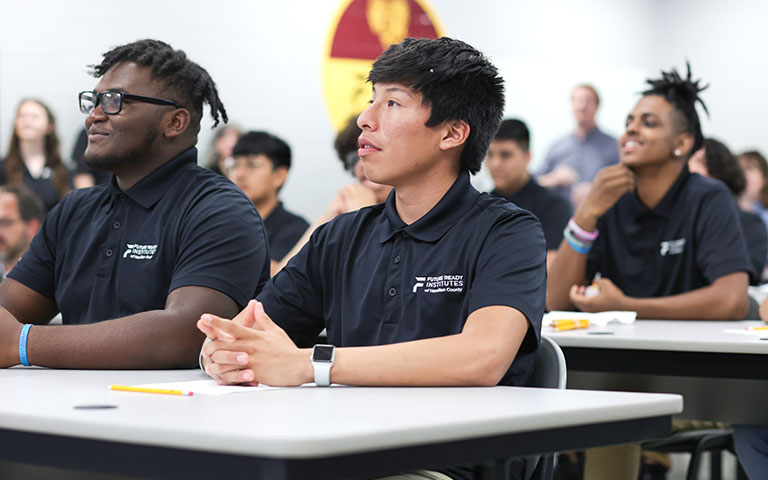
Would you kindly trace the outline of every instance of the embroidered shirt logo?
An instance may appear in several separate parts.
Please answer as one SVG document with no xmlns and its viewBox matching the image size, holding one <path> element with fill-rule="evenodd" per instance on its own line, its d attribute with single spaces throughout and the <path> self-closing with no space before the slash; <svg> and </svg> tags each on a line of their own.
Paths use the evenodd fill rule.
<svg viewBox="0 0 768 480">
<path fill-rule="evenodd" d="M 684 248 L 686 241 L 687 240 L 684 238 L 666 241 L 660 242 L 660 256 L 674 255 L 678 255 L 684 252 Z"/>
<path fill-rule="evenodd" d="M 157 249 L 158 245 L 126 244 L 126 250 L 124 254 L 123 253 L 123 258 L 129 258 L 139 260 L 147 260 L 152 259 Z"/>
<path fill-rule="evenodd" d="M 463 275 L 447 275 L 433 276 L 417 276 L 412 290 L 415 294 L 420 288 L 423 293 L 429 293 L 433 294 L 438 293 L 459 293 L 463 292 L 464 286 L 464 280 Z"/>
</svg>

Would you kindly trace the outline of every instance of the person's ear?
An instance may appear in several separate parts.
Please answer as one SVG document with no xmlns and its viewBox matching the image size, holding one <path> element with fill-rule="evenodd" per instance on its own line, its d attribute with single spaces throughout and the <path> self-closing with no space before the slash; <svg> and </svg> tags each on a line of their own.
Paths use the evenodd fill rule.
<svg viewBox="0 0 768 480">
<path fill-rule="evenodd" d="M 443 150 L 448 150 L 459 147 L 465 144 L 470 134 L 470 126 L 466 121 L 460 120 L 450 120 L 445 123 L 444 132 L 440 142 L 440 148 Z"/>
<path fill-rule="evenodd" d="M 288 168 L 284 166 L 281 166 L 273 169 L 272 177 L 273 181 L 273 188 L 277 189 L 281 188 L 284 184 L 287 178 L 288 172 Z"/>
<path fill-rule="evenodd" d="M 675 157 L 688 157 L 688 155 L 692 153 L 692 150 L 694 142 L 694 138 L 691 134 L 686 132 L 678 135 L 675 141 L 674 148 Z M 678 154 L 677 152 L 681 152 Z"/>
<path fill-rule="evenodd" d="M 164 116 L 164 122 L 165 126 L 164 133 L 167 138 L 174 138 L 180 136 L 186 131 L 190 124 L 191 118 L 190 112 L 184 108 L 178 108 L 168 113 Z"/>
<path fill-rule="evenodd" d="M 39 232 L 41 226 L 41 222 L 35 218 L 31 218 L 29 221 L 25 222 L 25 227 L 30 240 Z"/>
<path fill-rule="evenodd" d="M 523 152 L 524 158 L 524 162 L 526 166 L 526 168 L 529 164 L 531 159 L 531 154 L 530 150 L 524 150 L 524 154 Z"/>
</svg>

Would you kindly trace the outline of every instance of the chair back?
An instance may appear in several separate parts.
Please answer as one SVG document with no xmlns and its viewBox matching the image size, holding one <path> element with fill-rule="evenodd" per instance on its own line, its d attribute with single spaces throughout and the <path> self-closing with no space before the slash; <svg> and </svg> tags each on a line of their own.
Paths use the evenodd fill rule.
<svg viewBox="0 0 768 480">
<path fill-rule="evenodd" d="M 540 343 L 537 351 L 535 363 L 535 368 L 530 386 L 537 387 L 566 389 L 567 374 L 566 363 L 564 355 L 560 347 L 550 338 L 542 335 Z"/>
<path fill-rule="evenodd" d="M 560 347 L 551 339 L 542 335 L 540 343 L 538 347 L 534 364 L 534 372 L 530 382 L 530 387 L 566 389 L 567 373 L 565 357 Z M 524 480 L 548 480 L 552 478 L 554 458 L 553 454 L 547 455 L 533 455 L 525 457 L 526 465 L 523 476 Z"/>
</svg>

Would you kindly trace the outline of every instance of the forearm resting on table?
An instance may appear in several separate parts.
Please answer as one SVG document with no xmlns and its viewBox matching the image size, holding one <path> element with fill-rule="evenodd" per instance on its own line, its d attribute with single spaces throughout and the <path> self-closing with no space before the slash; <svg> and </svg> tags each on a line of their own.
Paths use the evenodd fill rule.
<svg viewBox="0 0 768 480">
<path fill-rule="evenodd" d="M 181 287 L 170 293 L 164 309 L 144 312 L 116 319 L 82 325 L 69 325 L 34 327 L 30 329 L 27 344 L 27 356 L 32 365 L 61 368 L 104 369 L 160 369 L 192 367 L 196 365 L 202 335 L 195 326 L 197 320 L 204 311 L 209 310 L 232 316 L 238 310 L 235 302 L 225 294 L 203 287 Z"/>
<path fill-rule="evenodd" d="M 197 362 L 197 355 L 202 337 L 194 327 L 194 320 L 178 320 L 163 310 L 140 313 L 132 316 L 85 325 L 69 325 L 32 328 L 29 333 L 27 350 L 29 360 L 32 365 L 60 368 L 105 369 L 160 369 L 194 367 Z"/>
<path fill-rule="evenodd" d="M 552 261 L 548 264 L 547 291 L 546 303 L 548 311 L 559 310 L 571 310 L 575 308 L 569 297 L 569 292 L 572 285 L 583 285 L 587 283 L 586 274 L 586 265 L 587 255 L 578 253 L 568 245 L 566 240 L 563 240 Z"/>
<path fill-rule="evenodd" d="M 462 332 L 455 335 L 380 346 L 337 348 L 335 363 L 331 371 L 332 383 L 366 386 L 494 386 L 499 382 L 513 361 L 528 329 L 528 321 L 522 313 L 509 307 L 493 306 L 477 310 L 471 314 Z"/>
<path fill-rule="evenodd" d="M 736 272 L 720 277 L 711 285 L 684 293 L 665 297 L 647 298 L 626 297 L 621 309 L 639 312 L 637 317 L 647 319 L 684 319 L 707 320 L 742 320 L 748 311 L 748 298 L 747 294 L 748 278 L 746 273 Z"/>
</svg>

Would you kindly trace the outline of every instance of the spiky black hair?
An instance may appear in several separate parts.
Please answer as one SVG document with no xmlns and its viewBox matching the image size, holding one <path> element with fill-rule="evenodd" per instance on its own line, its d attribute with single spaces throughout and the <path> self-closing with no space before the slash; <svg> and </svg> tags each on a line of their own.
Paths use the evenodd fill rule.
<svg viewBox="0 0 768 480">
<path fill-rule="evenodd" d="M 421 39 L 407 38 L 399 44 L 392 45 L 377 58 L 367 79 L 372 83 L 398 83 L 413 89 L 421 94 L 424 105 L 431 107 L 431 114 L 425 126 L 433 127 L 447 120 L 463 120 L 470 125 L 470 133 L 460 157 L 460 168 L 469 170 L 473 174 L 479 171 L 487 149 L 501 121 L 504 107 L 504 84 L 496 68 L 483 54 L 471 46 L 459 40 L 444 37 L 436 39 Z"/>
<path fill-rule="evenodd" d="M 168 43 L 151 39 L 144 39 L 114 48 L 103 55 L 102 63 L 90 66 L 94 77 L 98 78 L 102 76 L 112 67 L 123 62 L 131 62 L 151 68 L 151 77 L 161 81 L 171 99 L 189 109 L 193 115 L 191 124 L 197 133 L 202 118 L 203 102 L 209 104 L 215 128 L 219 123 L 219 114 L 225 123 L 229 120 L 224 106 L 219 98 L 216 86 L 207 71 L 187 58 L 185 52 L 173 49 Z"/>
<path fill-rule="evenodd" d="M 687 71 L 687 76 L 684 80 L 674 67 L 670 72 L 661 72 L 662 77 L 658 79 L 649 79 L 645 81 L 652 87 L 643 92 L 643 96 L 652 95 L 659 95 L 666 99 L 681 115 L 681 130 L 691 134 L 694 138 L 694 143 L 691 153 L 698 150 L 704 145 L 704 139 L 698 114 L 695 107 L 697 102 L 701 105 L 705 113 L 709 116 L 708 108 L 698 94 L 710 86 L 708 85 L 700 86 L 701 80 L 693 80 L 691 72 L 690 63 L 686 61 Z"/>
</svg>

